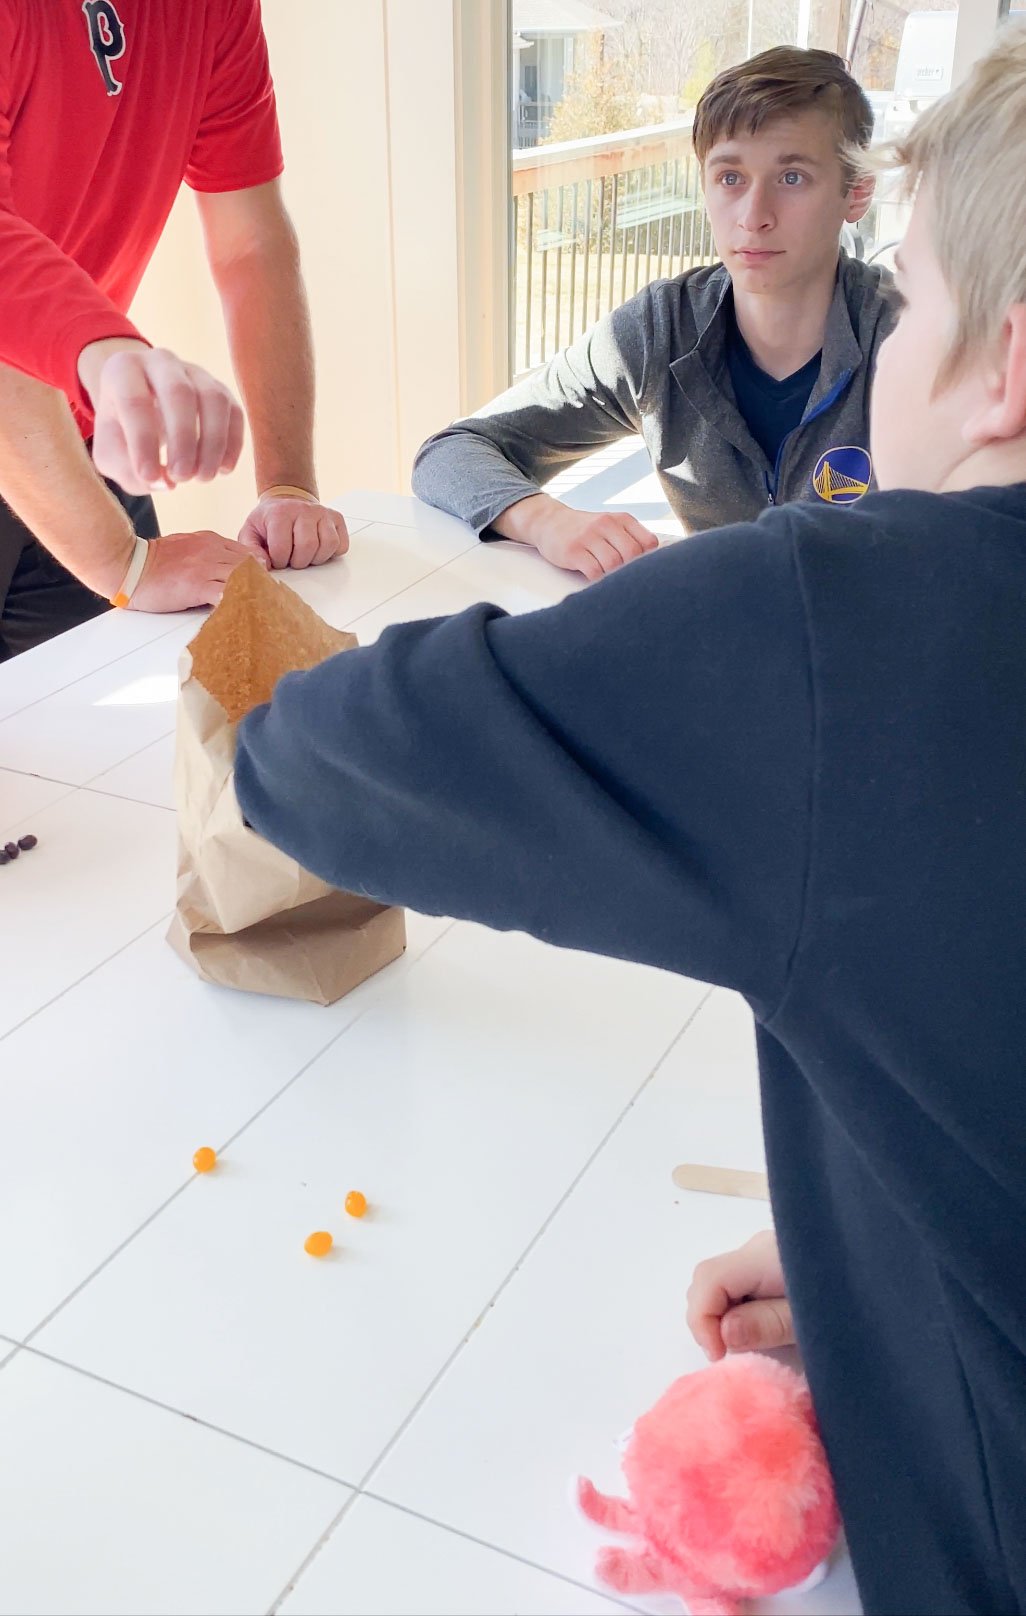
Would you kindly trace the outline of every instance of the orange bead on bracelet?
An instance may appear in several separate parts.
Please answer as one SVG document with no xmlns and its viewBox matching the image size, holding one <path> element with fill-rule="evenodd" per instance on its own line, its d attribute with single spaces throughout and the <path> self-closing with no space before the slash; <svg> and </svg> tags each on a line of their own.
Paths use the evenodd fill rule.
<svg viewBox="0 0 1026 1616">
<path fill-rule="evenodd" d="M 132 557 L 124 577 L 118 590 L 110 600 L 110 604 L 116 608 L 123 609 L 129 605 L 144 572 L 149 555 L 148 541 L 140 536 L 135 536 Z"/>
</svg>

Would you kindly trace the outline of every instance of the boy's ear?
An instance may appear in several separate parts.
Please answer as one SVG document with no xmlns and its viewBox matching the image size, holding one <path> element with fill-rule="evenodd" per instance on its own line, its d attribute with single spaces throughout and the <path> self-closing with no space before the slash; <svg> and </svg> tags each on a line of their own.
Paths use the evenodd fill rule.
<svg viewBox="0 0 1026 1616">
<path fill-rule="evenodd" d="M 876 185 L 876 177 L 871 175 L 860 179 L 847 191 L 847 210 L 845 216 L 846 222 L 852 224 L 859 222 L 865 215 L 872 201 Z"/>
<path fill-rule="evenodd" d="M 977 447 L 996 440 L 1007 440 L 1026 435 L 1026 304 L 1016 304 L 1009 309 L 1002 334 L 1000 360 L 989 373 L 985 400 L 965 421 L 963 431 L 965 441 Z"/>
</svg>

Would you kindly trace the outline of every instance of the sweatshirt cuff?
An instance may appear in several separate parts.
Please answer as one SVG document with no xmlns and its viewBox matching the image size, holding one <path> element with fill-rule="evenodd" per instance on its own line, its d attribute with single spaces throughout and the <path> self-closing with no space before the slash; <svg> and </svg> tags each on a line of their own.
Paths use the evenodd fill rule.
<svg viewBox="0 0 1026 1616">
<path fill-rule="evenodd" d="M 477 528 L 478 536 L 482 542 L 492 542 L 504 540 L 505 536 L 494 529 L 491 524 L 506 511 L 526 499 L 534 497 L 545 491 L 539 486 L 533 485 L 528 488 L 521 488 L 511 496 L 508 491 L 500 499 L 494 500 L 487 508 L 489 514 L 480 522 L 475 518 L 472 524 Z"/>
</svg>

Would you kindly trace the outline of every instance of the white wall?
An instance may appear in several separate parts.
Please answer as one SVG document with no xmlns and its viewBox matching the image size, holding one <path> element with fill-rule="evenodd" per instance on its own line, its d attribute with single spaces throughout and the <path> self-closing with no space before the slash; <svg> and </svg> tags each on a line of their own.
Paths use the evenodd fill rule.
<svg viewBox="0 0 1026 1616">
<path fill-rule="evenodd" d="M 263 9 L 285 148 L 285 195 L 300 237 L 312 310 L 318 370 L 317 463 L 322 494 L 329 498 L 355 486 L 405 490 L 415 449 L 427 434 L 460 412 L 460 379 L 453 22 L 453 0 L 266 0 Z M 147 337 L 228 378 L 230 369 L 217 298 L 206 269 L 194 200 L 183 190 L 132 311 Z M 164 531 L 208 526 L 234 535 L 253 502 L 252 463 L 247 454 L 234 475 L 204 488 L 187 486 L 159 501 Z"/>
</svg>

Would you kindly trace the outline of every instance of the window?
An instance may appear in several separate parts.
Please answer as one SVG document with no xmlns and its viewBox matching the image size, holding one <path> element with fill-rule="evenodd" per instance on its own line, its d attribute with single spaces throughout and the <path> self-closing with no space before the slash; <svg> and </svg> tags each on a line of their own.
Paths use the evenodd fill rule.
<svg viewBox="0 0 1026 1616">
<path fill-rule="evenodd" d="M 710 79 L 724 67 L 778 43 L 831 49 L 850 61 L 873 106 L 877 142 L 899 137 L 923 107 L 950 88 L 962 61 L 983 49 L 997 20 L 999 0 L 941 0 L 598 0 L 512 0 L 511 129 L 513 209 L 511 343 L 515 375 L 539 366 L 606 312 L 658 277 L 673 276 L 716 258 L 691 145 L 693 110 Z M 885 261 L 903 230 L 905 212 L 885 183 L 862 226 L 844 236 L 848 252 Z M 959 21 L 970 12 L 979 14 L 975 35 Z M 1013 8 L 1026 11 L 1026 0 L 1012 0 Z"/>
<path fill-rule="evenodd" d="M 866 92 L 874 111 L 874 144 L 884 144 L 902 138 L 922 110 L 953 87 L 958 5 L 939 0 L 908 4 L 882 0 L 855 0 L 847 53 L 854 73 Z M 850 246 L 871 261 L 893 265 L 893 253 L 905 230 L 908 208 L 885 175 L 878 184 L 876 198 Z"/>
<path fill-rule="evenodd" d="M 698 169 L 690 148 L 694 106 L 708 82 L 722 67 L 776 43 L 820 44 L 839 49 L 840 8 L 806 0 L 722 0 L 711 7 L 674 0 L 601 0 L 601 8 L 575 0 L 512 0 L 511 134 L 514 250 L 511 306 L 513 369 L 519 374 L 542 363 L 599 317 L 654 279 L 715 261 L 715 249 L 702 201 Z"/>
</svg>

